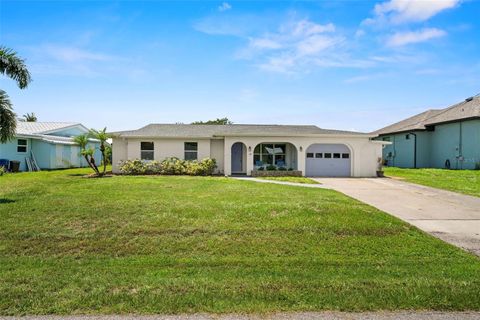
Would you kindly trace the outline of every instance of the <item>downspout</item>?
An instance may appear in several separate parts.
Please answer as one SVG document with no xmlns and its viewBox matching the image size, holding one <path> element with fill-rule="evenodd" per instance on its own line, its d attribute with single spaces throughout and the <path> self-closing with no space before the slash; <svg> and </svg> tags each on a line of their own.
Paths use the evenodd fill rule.
<svg viewBox="0 0 480 320">
<path fill-rule="evenodd" d="M 409 135 L 413 135 L 414 137 L 414 167 L 416 170 L 417 166 L 417 136 L 416 134 L 412 132 L 413 133 L 409 133 Z"/>
<path fill-rule="evenodd" d="M 460 169 L 463 169 L 463 144 L 462 146 L 463 134 L 462 135 L 463 128 L 461 120 L 459 123 L 459 153 L 458 158 L 460 165 Z"/>
</svg>

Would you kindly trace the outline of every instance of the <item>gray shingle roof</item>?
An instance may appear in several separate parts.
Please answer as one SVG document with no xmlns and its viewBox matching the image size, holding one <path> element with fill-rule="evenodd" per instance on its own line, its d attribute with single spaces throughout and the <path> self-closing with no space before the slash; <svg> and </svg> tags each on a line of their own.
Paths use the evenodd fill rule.
<svg viewBox="0 0 480 320">
<path fill-rule="evenodd" d="M 118 137 L 179 137 L 208 138 L 216 136 L 294 136 L 324 134 L 343 134 L 366 135 L 362 133 L 347 131 L 322 129 L 316 126 L 310 125 L 251 125 L 243 124 L 221 125 L 202 125 L 180 124 L 150 124 L 137 130 L 114 132 L 112 134 Z"/>
<path fill-rule="evenodd" d="M 401 121 L 378 130 L 372 133 L 381 135 L 384 134 L 389 134 L 399 132 L 404 132 L 418 130 L 426 130 L 426 127 L 441 123 L 459 121 L 465 119 L 480 118 L 480 96 L 475 96 L 472 100 L 468 101 L 466 100 L 444 109 L 435 110 L 431 109 Z"/>
<path fill-rule="evenodd" d="M 79 123 L 67 122 L 33 122 L 17 121 L 17 125 L 16 132 L 19 135 L 31 135 L 40 134 L 54 130 L 57 130 L 70 127 L 75 125 L 79 125 Z"/>
</svg>

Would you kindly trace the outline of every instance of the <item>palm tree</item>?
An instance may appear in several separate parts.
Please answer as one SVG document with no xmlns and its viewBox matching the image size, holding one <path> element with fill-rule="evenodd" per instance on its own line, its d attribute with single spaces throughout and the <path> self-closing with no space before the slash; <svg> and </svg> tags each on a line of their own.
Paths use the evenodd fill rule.
<svg viewBox="0 0 480 320">
<path fill-rule="evenodd" d="M 31 77 L 23 59 L 19 58 L 13 50 L 3 46 L 0 46 L 0 73 L 16 81 L 19 88 L 22 89 L 26 88 L 31 81 Z M 0 89 L 0 142 L 3 143 L 11 139 L 15 135 L 16 123 L 15 115 L 13 112 L 12 105 L 6 92 Z"/>
<path fill-rule="evenodd" d="M 35 113 L 31 112 L 33 113 L 27 113 L 22 117 L 26 120 L 24 121 L 31 122 L 37 122 L 37 118 L 35 114 Z"/>
<path fill-rule="evenodd" d="M 95 163 L 94 154 L 94 149 L 92 148 L 87 148 L 88 142 L 89 137 L 88 134 L 81 134 L 83 135 L 75 136 L 73 139 L 75 143 L 77 143 L 80 147 L 80 153 L 85 159 L 87 163 L 94 171 L 97 175 L 100 175 L 98 168 Z"/>
<path fill-rule="evenodd" d="M 102 175 L 106 174 L 107 161 L 108 163 L 106 152 L 106 143 L 110 136 L 106 131 L 106 126 L 104 129 L 100 130 L 91 129 L 90 132 L 90 136 L 100 141 L 100 145 L 99 149 L 100 149 L 102 155 L 103 169 Z"/>
</svg>

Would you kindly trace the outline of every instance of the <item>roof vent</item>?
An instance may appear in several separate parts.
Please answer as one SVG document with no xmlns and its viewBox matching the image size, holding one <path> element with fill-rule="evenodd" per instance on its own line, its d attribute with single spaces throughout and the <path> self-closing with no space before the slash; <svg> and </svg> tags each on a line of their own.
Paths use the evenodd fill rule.
<svg viewBox="0 0 480 320">
<path fill-rule="evenodd" d="M 469 97 L 464 100 L 467 102 L 469 102 L 473 100 L 475 98 L 473 97 Z"/>
</svg>

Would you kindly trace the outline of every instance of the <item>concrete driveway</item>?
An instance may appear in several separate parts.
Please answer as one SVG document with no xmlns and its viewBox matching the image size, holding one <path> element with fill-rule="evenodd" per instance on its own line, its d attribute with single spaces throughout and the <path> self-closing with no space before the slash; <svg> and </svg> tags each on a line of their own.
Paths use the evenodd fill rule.
<svg viewBox="0 0 480 320">
<path fill-rule="evenodd" d="M 386 178 L 315 178 L 326 187 L 331 188 L 370 205 L 401 219 L 445 241 L 474 253 L 480 256 L 480 198 L 413 184 L 402 181 Z"/>
</svg>

